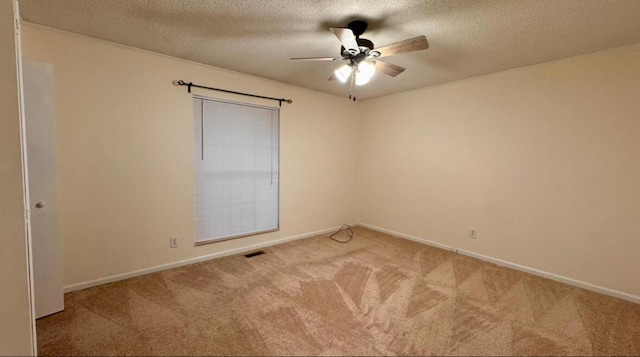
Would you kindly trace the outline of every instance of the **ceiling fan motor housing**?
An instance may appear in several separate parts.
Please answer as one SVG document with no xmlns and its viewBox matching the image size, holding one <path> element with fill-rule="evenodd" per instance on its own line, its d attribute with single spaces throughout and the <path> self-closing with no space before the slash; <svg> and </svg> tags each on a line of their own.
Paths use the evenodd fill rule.
<svg viewBox="0 0 640 357">
<path fill-rule="evenodd" d="M 367 57 L 370 51 L 374 49 L 374 45 L 372 41 L 362 38 L 357 38 L 356 40 L 360 50 L 358 53 L 352 53 L 347 50 L 344 46 L 341 46 L 340 53 L 345 58 L 353 59 L 357 59 L 361 57 Z"/>
</svg>

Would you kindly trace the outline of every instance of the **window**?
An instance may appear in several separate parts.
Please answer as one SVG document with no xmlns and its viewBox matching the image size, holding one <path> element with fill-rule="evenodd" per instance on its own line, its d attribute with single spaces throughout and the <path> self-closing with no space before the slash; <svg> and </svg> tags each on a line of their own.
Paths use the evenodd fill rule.
<svg viewBox="0 0 640 357">
<path fill-rule="evenodd" d="M 279 109 L 225 102 L 202 97 L 193 97 L 194 116 L 196 188 L 195 202 L 196 212 L 196 245 L 205 243 L 272 231 L 279 229 Z"/>
</svg>

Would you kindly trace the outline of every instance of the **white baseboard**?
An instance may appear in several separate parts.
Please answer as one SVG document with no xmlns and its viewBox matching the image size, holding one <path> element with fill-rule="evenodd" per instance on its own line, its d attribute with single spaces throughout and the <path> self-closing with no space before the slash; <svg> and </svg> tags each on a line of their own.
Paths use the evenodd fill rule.
<svg viewBox="0 0 640 357">
<path fill-rule="evenodd" d="M 525 266 L 465 250 L 458 249 L 453 247 L 428 240 L 382 228 L 364 223 L 358 223 L 357 225 L 362 227 L 414 241 L 428 245 L 456 252 L 456 253 L 496 264 L 502 266 L 521 271 L 552 280 L 617 298 L 635 303 L 640 304 L 640 296 L 635 295 L 582 281 L 552 273 Z"/>
<path fill-rule="evenodd" d="M 364 223 L 349 224 L 354 227 L 358 226 L 428 245 L 485 261 L 563 283 L 628 301 L 640 304 L 640 296 L 635 295 L 574 279 L 514 263 L 472 252 L 459 249 L 443 244 Z M 156 266 L 79 283 L 69 285 L 64 287 L 64 293 L 88 288 L 152 273 L 222 257 L 251 251 L 296 240 L 336 231 L 341 227 L 334 227 L 270 241 L 227 250 L 206 255 Z"/>
<path fill-rule="evenodd" d="M 254 250 L 314 236 L 336 231 L 341 227 L 333 227 L 325 229 L 270 241 L 227 250 L 206 255 L 169 263 L 125 273 L 110 276 L 89 281 L 82 282 L 64 286 L 65 293 L 88 288 L 131 278 L 152 273 L 192 264 L 208 260 L 241 253 L 248 252 Z M 351 224 L 352 227 L 358 224 Z"/>
<path fill-rule="evenodd" d="M 635 295 L 597 285 L 544 271 L 510 262 L 472 252 L 459 249 L 455 251 L 460 254 L 496 264 L 531 274 L 577 287 L 618 298 L 628 301 L 640 304 L 640 296 Z"/>
<path fill-rule="evenodd" d="M 432 246 L 438 248 L 455 252 L 457 250 L 453 247 L 432 241 L 425 239 L 405 234 L 390 230 L 368 224 L 364 223 L 358 223 L 357 226 L 366 228 L 383 233 L 389 234 L 395 236 L 414 241 L 420 243 Z"/>
</svg>

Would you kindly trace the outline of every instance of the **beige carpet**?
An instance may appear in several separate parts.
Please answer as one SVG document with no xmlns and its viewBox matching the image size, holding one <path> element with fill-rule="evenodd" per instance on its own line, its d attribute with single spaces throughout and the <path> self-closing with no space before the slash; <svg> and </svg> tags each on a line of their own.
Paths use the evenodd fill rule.
<svg viewBox="0 0 640 357">
<path fill-rule="evenodd" d="M 597 294 L 402 239 L 356 227 L 354 239 L 346 244 L 332 242 L 326 235 L 297 241 L 265 249 L 266 254 L 253 257 L 231 256 L 71 293 L 65 295 L 66 311 L 37 321 L 38 345 L 40 355 L 615 355 L 640 355 L 640 305 Z"/>
</svg>

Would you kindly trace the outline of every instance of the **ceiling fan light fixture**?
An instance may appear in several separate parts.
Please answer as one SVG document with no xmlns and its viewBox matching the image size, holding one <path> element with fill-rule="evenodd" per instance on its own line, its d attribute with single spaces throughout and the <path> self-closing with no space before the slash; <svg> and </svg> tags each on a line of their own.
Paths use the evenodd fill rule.
<svg viewBox="0 0 640 357">
<path fill-rule="evenodd" d="M 335 76 L 340 82 L 345 83 L 351 74 L 352 70 L 351 66 L 347 64 L 345 64 L 334 71 Z"/>
<path fill-rule="evenodd" d="M 356 72 L 355 80 L 355 84 L 358 86 L 361 86 L 366 84 L 370 81 L 370 77 L 365 76 L 358 72 Z"/>
<path fill-rule="evenodd" d="M 425 50 L 429 48 L 428 41 L 424 35 L 418 36 L 376 48 L 372 41 L 361 37 L 367 28 L 367 22 L 360 20 L 350 21 L 347 27 L 333 27 L 329 28 L 340 42 L 340 57 L 319 57 L 291 58 L 291 60 L 332 61 L 349 61 L 335 70 L 329 81 L 336 79 L 342 83 L 348 83 L 354 91 L 354 85 L 362 86 L 368 83 L 378 70 L 387 76 L 395 77 L 407 69 L 378 59 L 400 54 Z"/>
<path fill-rule="evenodd" d="M 355 85 L 361 86 L 367 84 L 375 73 L 375 66 L 371 62 L 363 61 L 358 63 L 355 75 Z"/>
<path fill-rule="evenodd" d="M 358 71 L 364 75 L 370 78 L 374 75 L 375 71 L 375 67 L 372 62 L 367 61 L 363 61 L 358 64 Z"/>
</svg>

